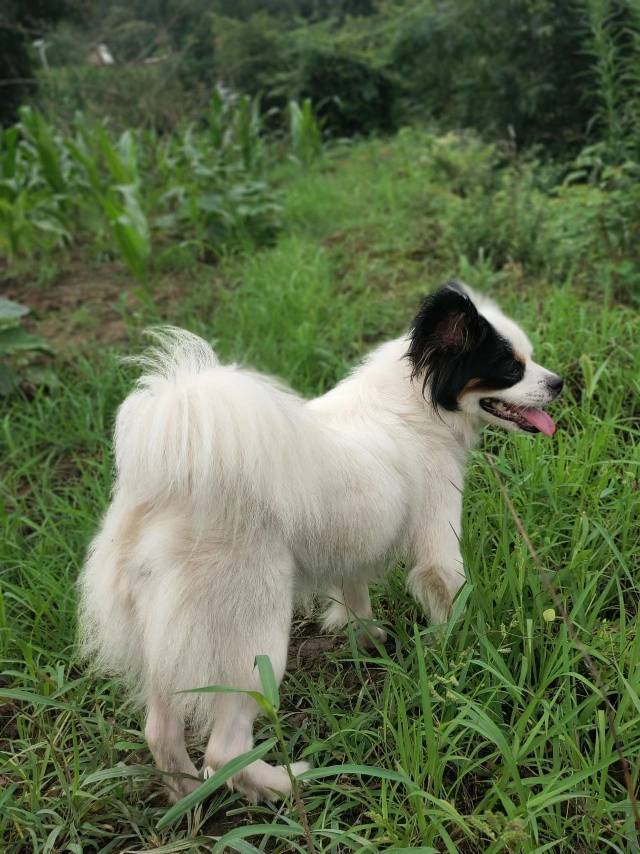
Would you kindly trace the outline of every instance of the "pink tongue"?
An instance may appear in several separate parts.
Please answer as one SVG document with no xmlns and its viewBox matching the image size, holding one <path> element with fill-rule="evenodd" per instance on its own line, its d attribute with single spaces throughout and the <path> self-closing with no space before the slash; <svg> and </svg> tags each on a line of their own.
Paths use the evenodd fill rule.
<svg viewBox="0 0 640 854">
<path fill-rule="evenodd" d="M 545 435 L 552 436 L 556 430 L 556 426 L 553 420 L 545 411 L 534 408 L 524 408 L 518 413 L 529 423 Z"/>
</svg>

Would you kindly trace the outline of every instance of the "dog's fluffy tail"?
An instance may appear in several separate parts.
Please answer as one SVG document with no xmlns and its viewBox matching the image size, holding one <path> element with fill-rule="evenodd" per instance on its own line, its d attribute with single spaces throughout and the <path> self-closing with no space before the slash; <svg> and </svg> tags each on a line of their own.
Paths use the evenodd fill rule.
<svg viewBox="0 0 640 854">
<path fill-rule="evenodd" d="M 209 344 L 185 330 L 167 327 L 152 332 L 158 344 L 138 360 L 144 370 L 136 388 L 121 406 L 116 419 L 115 438 L 118 485 L 143 502 L 156 502 L 173 498 L 185 503 L 185 509 L 205 509 L 223 494 L 227 508 L 233 503 L 249 510 L 254 501 L 287 514 L 306 491 L 297 487 L 296 480 L 317 465 L 318 427 L 312 424 L 302 399 L 270 379 L 232 365 L 222 366 Z"/>
</svg>

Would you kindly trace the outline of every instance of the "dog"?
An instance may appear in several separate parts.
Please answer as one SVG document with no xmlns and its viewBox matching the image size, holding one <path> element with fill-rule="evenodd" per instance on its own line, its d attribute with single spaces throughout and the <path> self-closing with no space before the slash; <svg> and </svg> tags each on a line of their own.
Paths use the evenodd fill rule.
<svg viewBox="0 0 640 854">
<path fill-rule="evenodd" d="M 515 432 L 554 434 L 555 424 L 543 408 L 559 395 L 564 380 L 532 360 L 532 347 L 525 333 L 492 302 L 458 282 L 449 282 L 424 299 L 407 335 L 380 345 L 345 379 L 325 395 L 307 402 L 278 381 L 234 364 L 222 366 L 209 344 L 187 332 L 170 328 L 158 331 L 159 345 L 140 360 L 145 372 L 118 411 L 115 429 L 116 477 L 112 500 L 80 575 L 80 646 L 102 671 L 124 678 L 134 698 L 146 709 L 145 738 L 175 801 L 195 788 L 201 778 L 185 747 L 185 725 L 208 738 L 203 767 L 205 775 L 253 747 L 252 727 L 259 707 L 246 693 L 179 693 L 214 683 L 245 690 L 261 690 L 254 657 L 267 653 L 279 682 L 284 673 L 292 614 L 297 603 L 312 594 L 325 594 L 329 601 L 323 627 L 332 631 L 354 621 L 361 626 L 373 618 L 368 588 L 394 557 L 402 556 L 409 567 L 407 587 L 435 624 L 446 620 L 454 598 L 465 578 L 459 543 L 465 461 L 486 424 Z M 287 795 L 292 787 L 286 768 L 258 760 L 233 777 L 229 783 L 253 800 Z M 365 636 L 384 642 L 384 630 L 372 625 Z M 292 772 L 297 776 L 309 766 L 297 761 Z"/>
</svg>

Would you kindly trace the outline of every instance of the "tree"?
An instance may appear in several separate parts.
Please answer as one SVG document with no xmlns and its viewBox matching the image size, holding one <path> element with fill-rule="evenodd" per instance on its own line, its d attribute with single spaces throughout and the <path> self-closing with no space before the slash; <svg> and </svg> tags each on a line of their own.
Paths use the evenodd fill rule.
<svg viewBox="0 0 640 854">
<path fill-rule="evenodd" d="M 31 41 L 43 36 L 43 25 L 56 21 L 66 15 L 72 15 L 74 11 L 66 0 L 4 0 L 0 21 L 0 123 L 7 124 L 15 120 L 18 107 L 34 88 L 34 73 L 32 62 Z"/>
</svg>

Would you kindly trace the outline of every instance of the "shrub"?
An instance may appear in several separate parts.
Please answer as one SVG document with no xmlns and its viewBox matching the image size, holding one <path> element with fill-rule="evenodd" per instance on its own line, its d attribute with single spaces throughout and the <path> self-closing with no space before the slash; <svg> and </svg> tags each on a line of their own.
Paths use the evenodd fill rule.
<svg viewBox="0 0 640 854">
<path fill-rule="evenodd" d="M 586 24 L 585 51 L 591 62 L 594 81 L 595 100 L 592 121 L 592 129 L 607 147 L 599 152 L 609 160 L 619 163 L 640 157 L 640 5 L 636 2 L 613 2 L 609 0 L 584 0 Z"/>
<path fill-rule="evenodd" d="M 512 128 L 517 140 L 525 145 L 538 140 L 552 147 L 573 142 L 583 137 L 593 109 L 588 86 L 590 65 L 582 39 L 582 15 L 578 4 L 561 0 L 510 0 L 501 4 L 489 0 L 451 0 L 438 4 L 422 4 L 405 19 L 391 48 L 390 63 L 406 82 L 405 96 L 412 110 L 420 109 L 438 117 L 449 127 L 468 127 L 505 137 Z"/>
<path fill-rule="evenodd" d="M 33 90 L 33 57 L 30 42 L 40 32 L 44 22 L 54 21 L 65 15 L 71 15 L 74 11 L 67 0 L 31 0 L 27 3 L 22 0 L 4 0 L 0 9 L 0 80 L 3 84 L 0 88 L 0 124 L 8 124 L 16 119 L 18 108 L 28 97 Z"/>
<path fill-rule="evenodd" d="M 266 13 L 253 14 L 246 22 L 219 17 L 214 20 L 216 35 L 215 70 L 218 79 L 235 90 L 261 99 L 263 114 L 272 109 L 281 110 L 287 102 L 286 74 L 290 66 L 290 55 L 285 34 L 281 25 Z"/>
<path fill-rule="evenodd" d="M 121 131 L 131 128 L 150 128 L 158 132 L 169 132 L 190 114 L 195 114 L 202 103 L 202 93 L 186 90 L 180 82 L 176 59 L 168 57 L 156 65 L 125 66 L 94 68 L 86 66 L 71 66 L 38 72 L 38 92 L 33 100 L 34 106 L 45 115 L 48 121 L 63 129 L 68 129 L 73 123 L 75 115 L 79 112 L 91 119 L 107 122 L 114 130 Z"/>
<path fill-rule="evenodd" d="M 395 107 L 397 87 L 392 77 L 385 71 L 364 58 L 325 48 L 312 48 L 300 54 L 292 85 L 295 96 L 300 99 L 310 99 L 325 130 L 333 136 L 344 137 L 375 132 L 391 132 L 395 126 Z"/>
</svg>

